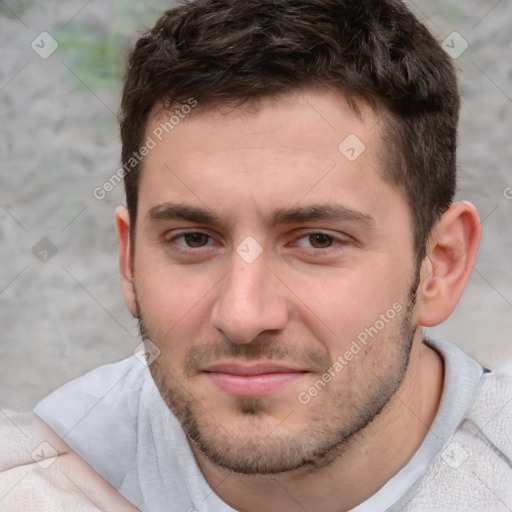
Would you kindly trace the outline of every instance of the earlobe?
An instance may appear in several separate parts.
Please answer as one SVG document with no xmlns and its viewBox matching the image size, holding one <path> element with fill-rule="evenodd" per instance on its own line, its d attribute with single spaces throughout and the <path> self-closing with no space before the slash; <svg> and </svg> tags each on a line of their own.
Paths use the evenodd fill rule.
<svg viewBox="0 0 512 512">
<path fill-rule="evenodd" d="M 132 243 L 130 233 L 130 223 L 129 214 L 127 208 L 123 206 L 118 206 L 115 211 L 115 224 L 117 236 L 119 252 L 119 268 L 124 299 L 127 307 L 131 314 L 135 317 L 136 311 L 136 301 L 134 285 L 134 276 L 133 272 L 134 264 L 134 257 Z"/>
<path fill-rule="evenodd" d="M 464 201 L 457 203 L 453 203 L 436 224 L 427 245 L 427 254 L 421 266 L 421 280 L 418 292 L 418 325 L 427 327 L 437 325 L 450 316 L 458 302 L 471 273 L 480 241 L 481 235 L 480 221 L 476 208 L 471 203 Z"/>
</svg>

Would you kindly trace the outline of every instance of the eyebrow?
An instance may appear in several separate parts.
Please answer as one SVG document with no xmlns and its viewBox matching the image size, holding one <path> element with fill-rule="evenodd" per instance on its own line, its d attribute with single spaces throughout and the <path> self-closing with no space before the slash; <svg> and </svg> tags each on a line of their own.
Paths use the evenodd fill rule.
<svg viewBox="0 0 512 512">
<path fill-rule="evenodd" d="M 293 207 L 289 209 L 285 209 L 277 210 L 272 218 L 271 227 L 283 224 L 304 223 L 314 221 L 354 221 L 365 225 L 368 227 L 374 227 L 375 221 L 371 215 L 336 204 L 319 204 L 302 207 Z"/>
<path fill-rule="evenodd" d="M 156 206 L 150 209 L 147 214 L 147 219 L 156 221 L 163 220 L 184 220 L 199 224 L 224 225 L 224 223 L 222 219 L 214 213 L 207 209 L 183 204 L 164 203 Z"/>
<path fill-rule="evenodd" d="M 301 207 L 292 207 L 288 209 L 279 209 L 272 213 L 270 224 L 272 228 L 284 224 L 305 223 L 315 221 L 348 221 L 360 223 L 369 228 L 375 227 L 375 220 L 371 215 L 336 204 L 317 204 Z M 226 222 L 219 216 L 208 209 L 184 204 L 164 203 L 150 209 L 147 214 L 147 218 L 152 221 L 169 220 L 183 220 L 198 224 L 215 225 L 226 227 Z"/>
</svg>

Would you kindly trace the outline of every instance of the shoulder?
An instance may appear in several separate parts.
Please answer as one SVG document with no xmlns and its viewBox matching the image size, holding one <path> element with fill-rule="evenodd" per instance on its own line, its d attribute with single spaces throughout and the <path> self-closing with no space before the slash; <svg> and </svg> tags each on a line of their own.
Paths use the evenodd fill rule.
<svg viewBox="0 0 512 512">
<path fill-rule="evenodd" d="M 402 506 L 406 502 L 403 512 L 413 511 L 418 512 L 434 511 L 483 510 L 501 510 L 505 504 L 512 505 L 512 372 L 504 370 L 495 372 L 487 372 L 482 375 L 477 392 L 465 416 L 441 452 L 432 460 L 423 476 L 419 479 L 407 495 L 398 503 Z"/>
<path fill-rule="evenodd" d="M 510 473 L 512 473 L 512 420 L 512 371 L 505 369 L 485 373 L 482 377 L 478 392 L 464 421 L 460 426 L 460 430 L 466 430 L 474 440 L 478 440 L 498 455 L 508 460 Z"/>
<path fill-rule="evenodd" d="M 146 379 L 151 379 L 148 368 L 134 355 L 120 362 L 99 367 L 59 388 L 46 397 L 34 408 L 34 412 L 49 425 L 90 465 L 113 485 L 117 487 L 125 476 L 123 470 L 128 467 L 135 457 L 137 430 L 137 416 L 141 389 Z"/>
<path fill-rule="evenodd" d="M 445 487 L 446 493 L 450 493 L 462 505 L 467 509 L 482 510 L 501 510 L 503 504 L 512 505 L 512 374 L 504 372 L 488 372 L 483 374 L 477 393 L 465 417 L 457 429 L 452 438 L 436 461 L 436 485 Z"/>
</svg>

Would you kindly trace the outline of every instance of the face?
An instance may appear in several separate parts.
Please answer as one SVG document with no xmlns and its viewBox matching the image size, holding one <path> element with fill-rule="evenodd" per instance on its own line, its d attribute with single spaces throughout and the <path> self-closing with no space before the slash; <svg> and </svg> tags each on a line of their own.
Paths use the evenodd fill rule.
<svg viewBox="0 0 512 512">
<path fill-rule="evenodd" d="M 371 422 L 395 393 L 404 375 L 415 330 L 414 303 L 415 267 L 408 207 L 400 193 L 382 178 L 382 125 L 376 112 L 361 106 L 361 115 L 354 114 L 343 98 L 327 92 L 311 91 L 261 103 L 258 109 L 221 107 L 191 114 L 170 130 L 146 157 L 140 181 L 134 256 L 134 288 L 142 335 L 158 347 L 161 355 L 149 366 L 159 391 L 186 431 L 194 446 L 216 464 L 241 473 L 275 473 L 317 464 Z M 146 132 L 149 136 L 165 119 L 155 112 Z"/>
</svg>

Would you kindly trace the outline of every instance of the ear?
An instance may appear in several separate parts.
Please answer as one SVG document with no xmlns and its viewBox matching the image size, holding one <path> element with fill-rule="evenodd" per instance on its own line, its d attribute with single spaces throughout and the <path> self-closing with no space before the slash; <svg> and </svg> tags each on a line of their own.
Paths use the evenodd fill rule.
<svg viewBox="0 0 512 512">
<path fill-rule="evenodd" d="M 481 237 L 481 228 L 479 216 L 475 207 L 471 203 L 465 201 L 457 203 L 453 203 L 436 224 L 427 244 L 427 254 L 421 265 L 421 279 L 418 294 L 418 325 L 427 327 L 437 325 L 449 317 L 455 308 L 458 302 L 471 273 Z"/>
<path fill-rule="evenodd" d="M 115 211 L 115 224 L 119 250 L 119 267 L 123 294 L 126 305 L 132 316 L 136 316 L 136 299 L 135 295 L 133 266 L 134 262 L 134 254 L 130 234 L 130 223 L 129 214 L 127 208 L 123 206 L 118 206 Z"/>
</svg>

